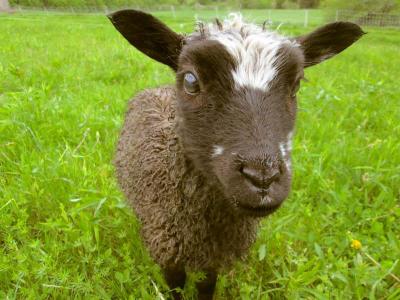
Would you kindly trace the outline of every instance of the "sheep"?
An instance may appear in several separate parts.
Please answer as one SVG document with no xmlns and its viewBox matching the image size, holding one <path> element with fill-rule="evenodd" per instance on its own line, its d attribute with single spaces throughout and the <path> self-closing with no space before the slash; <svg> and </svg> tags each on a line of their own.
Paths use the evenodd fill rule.
<svg viewBox="0 0 400 300">
<path fill-rule="evenodd" d="M 199 23 L 194 33 L 187 35 L 177 34 L 152 15 L 136 10 L 122 10 L 111 14 L 109 18 L 118 31 L 136 48 L 153 59 L 170 67 L 176 74 L 176 84 L 144 91 L 130 101 L 118 144 L 115 159 L 116 175 L 121 188 L 140 221 L 142 238 L 152 257 L 160 266 L 175 299 L 180 299 L 182 295 L 177 288 L 183 289 L 187 271 L 201 271 L 205 273 L 205 280 L 197 284 L 199 299 L 212 299 L 218 273 L 228 268 L 236 261 L 244 258 L 255 239 L 260 220 L 278 209 L 289 194 L 292 174 L 291 159 L 291 147 L 297 110 L 296 95 L 304 75 L 304 69 L 319 63 L 337 54 L 358 40 L 364 33 L 358 25 L 347 22 L 335 22 L 319 28 L 309 34 L 293 38 L 289 38 L 259 26 L 244 22 L 240 14 L 232 15 L 224 21 L 217 20 L 211 24 Z"/>
</svg>

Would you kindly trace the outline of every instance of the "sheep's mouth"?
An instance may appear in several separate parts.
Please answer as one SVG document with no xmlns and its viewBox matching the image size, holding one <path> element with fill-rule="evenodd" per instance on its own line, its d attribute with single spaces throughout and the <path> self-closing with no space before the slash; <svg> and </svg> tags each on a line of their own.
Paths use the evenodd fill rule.
<svg viewBox="0 0 400 300">
<path fill-rule="evenodd" d="M 253 206 L 248 205 L 236 202 L 236 207 L 244 214 L 256 217 L 264 217 L 271 214 L 277 210 L 280 206 L 281 203 L 277 204 L 260 205 L 255 207 Z"/>
</svg>

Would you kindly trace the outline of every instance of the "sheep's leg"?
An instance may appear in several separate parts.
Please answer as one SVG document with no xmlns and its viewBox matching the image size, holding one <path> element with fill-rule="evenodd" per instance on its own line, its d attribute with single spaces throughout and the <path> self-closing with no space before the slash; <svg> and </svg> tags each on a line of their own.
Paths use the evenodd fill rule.
<svg viewBox="0 0 400 300">
<path fill-rule="evenodd" d="M 216 284 L 217 278 L 217 274 L 218 273 L 213 270 L 209 270 L 204 273 L 206 273 L 206 277 L 203 281 L 199 282 L 196 284 L 198 291 L 198 299 L 201 300 L 212 300 Z"/>
<path fill-rule="evenodd" d="M 186 279 L 186 273 L 184 269 L 185 268 L 180 268 L 176 267 L 174 268 L 167 268 L 163 270 L 163 273 L 166 281 L 168 285 L 171 289 L 174 289 L 172 292 L 173 297 L 177 300 L 182 299 L 183 299 L 183 297 L 181 293 L 175 290 L 176 288 L 180 288 L 183 291 Z"/>
</svg>

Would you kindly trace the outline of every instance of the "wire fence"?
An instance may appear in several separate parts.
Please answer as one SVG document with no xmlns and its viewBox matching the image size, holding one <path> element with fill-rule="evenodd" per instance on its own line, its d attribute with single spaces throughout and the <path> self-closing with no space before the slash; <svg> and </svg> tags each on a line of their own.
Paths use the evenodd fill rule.
<svg viewBox="0 0 400 300">
<path fill-rule="evenodd" d="M 395 15 L 383 13 L 369 12 L 363 12 L 344 10 L 337 10 L 335 18 L 336 20 L 349 21 L 356 23 L 360 25 L 371 26 L 386 27 L 390 26 L 391 27 L 400 27 L 400 15 Z"/>
<path fill-rule="evenodd" d="M 304 9 L 242 9 L 239 7 L 228 7 L 212 6 L 196 5 L 189 7 L 167 5 L 153 6 L 149 8 L 145 7 L 141 7 L 133 5 L 128 7 L 110 7 L 106 6 L 98 7 L 30 7 L 16 6 L 11 9 L 15 12 L 22 13 L 66 14 L 107 14 L 117 10 L 126 8 L 150 11 L 160 16 L 171 18 L 179 20 L 184 20 L 190 18 L 190 20 L 197 19 L 208 21 L 217 18 L 224 18 L 232 12 L 241 12 L 245 18 L 261 24 L 265 22 L 278 26 L 285 24 L 305 26 L 323 24 L 325 17 L 321 10 L 313 9 L 308 10 Z"/>
<path fill-rule="evenodd" d="M 396 27 L 400 28 L 400 15 L 395 15 L 380 13 L 343 10 L 329 11 L 325 11 L 317 9 L 269 9 L 243 10 L 239 7 L 225 7 L 215 6 L 193 5 L 192 7 L 184 6 L 163 5 L 147 7 L 141 7 L 133 5 L 129 7 L 87 6 L 89 7 L 29 7 L 17 6 L 12 8 L 13 12 L 27 13 L 36 12 L 52 14 L 56 13 L 79 14 L 107 14 L 117 10 L 127 8 L 151 11 L 155 12 L 163 16 L 180 20 L 188 17 L 209 20 L 216 18 L 223 18 L 233 11 L 241 11 L 246 18 L 255 22 L 262 23 L 266 21 L 271 24 L 278 26 L 282 24 L 291 24 L 305 27 L 323 24 L 329 21 L 349 21 L 366 26 L 376 26 L 381 27 L 385 26 Z"/>
</svg>

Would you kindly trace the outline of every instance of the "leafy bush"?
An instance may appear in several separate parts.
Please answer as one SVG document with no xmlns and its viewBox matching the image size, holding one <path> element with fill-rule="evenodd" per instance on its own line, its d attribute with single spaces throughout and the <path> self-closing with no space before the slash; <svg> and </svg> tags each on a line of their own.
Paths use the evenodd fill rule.
<svg viewBox="0 0 400 300">
<path fill-rule="evenodd" d="M 136 0 L 134 1 L 124 0 L 64 0 L 11 0 L 10 4 L 15 6 L 15 5 L 31 7 L 102 7 L 104 6 L 113 7 L 134 6 L 149 7 L 161 5 L 179 5 L 187 1 L 177 0 L 162 0 L 158 1 L 154 0 Z"/>
</svg>

